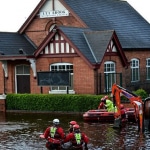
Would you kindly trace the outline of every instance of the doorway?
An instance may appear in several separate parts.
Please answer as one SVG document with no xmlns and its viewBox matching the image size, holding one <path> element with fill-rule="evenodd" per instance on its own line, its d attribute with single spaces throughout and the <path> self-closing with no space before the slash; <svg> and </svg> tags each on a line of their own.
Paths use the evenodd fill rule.
<svg viewBox="0 0 150 150">
<path fill-rule="evenodd" d="M 30 93 L 30 66 L 28 65 L 17 65 L 15 70 L 16 74 L 16 87 L 15 85 L 16 89 L 16 93 Z"/>
</svg>

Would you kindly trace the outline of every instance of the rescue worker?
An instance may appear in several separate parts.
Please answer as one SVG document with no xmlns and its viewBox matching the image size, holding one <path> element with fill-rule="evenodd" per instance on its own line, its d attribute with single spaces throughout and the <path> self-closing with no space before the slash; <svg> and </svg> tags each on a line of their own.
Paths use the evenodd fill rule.
<svg viewBox="0 0 150 150">
<path fill-rule="evenodd" d="M 70 121 L 69 124 L 69 130 L 68 128 L 69 133 L 72 133 L 73 131 L 73 125 L 77 124 L 77 122 L 75 121 Z M 72 145 L 73 144 L 69 141 L 70 142 L 63 143 L 62 146 L 63 149 L 70 149 Z"/>
<path fill-rule="evenodd" d="M 104 102 L 104 99 L 103 101 L 104 98 L 101 98 L 101 101 L 98 107 L 98 109 L 106 109 Z"/>
<path fill-rule="evenodd" d="M 44 138 L 48 140 L 48 142 L 46 144 L 46 148 L 49 150 L 54 150 L 52 149 L 60 150 L 61 148 L 61 143 L 64 138 L 65 138 L 65 134 L 62 128 L 62 127 L 59 126 L 60 122 L 59 119 L 55 119 L 53 120 L 53 124 L 52 126 L 47 128 L 44 133 Z"/>
<path fill-rule="evenodd" d="M 64 142 L 65 143 L 70 141 L 72 144 L 72 149 L 81 150 L 83 150 L 83 146 L 84 144 L 84 149 L 87 150 L 88 150 L 87 143 L 89 142 L 89 138 L 84 133 L 80 131 L 80 126 L 77 124 L 76 123 L 73 127 L 73 132 L 68 134 L 65 139 Z"/>
<path fill-rule="evenodd" d="M 127 122 L 128 121 L 127 110 L 125 109 L 123 104 L 120 104 L 121 118 L 122 123 L 123 122 Z"/>
<path fill-rule="evenodd" d="M 105 96 L 101 99 L 101 102 L 103 102 L 105 107 L 106 108 L 108 112 L 117 112 L 117 110 L 116 105 L 115 107 L 113 103 L 110 99 L 109 101 L 109 97 L 107 95 Z"/>
<path fill-rule="evenodd" d="M 77 124 L 77 122 L 75 121 L 70 121 L 69 124 L 69 133 L 72 133 L 73 131 L 73 125 Z"/>
</svg>

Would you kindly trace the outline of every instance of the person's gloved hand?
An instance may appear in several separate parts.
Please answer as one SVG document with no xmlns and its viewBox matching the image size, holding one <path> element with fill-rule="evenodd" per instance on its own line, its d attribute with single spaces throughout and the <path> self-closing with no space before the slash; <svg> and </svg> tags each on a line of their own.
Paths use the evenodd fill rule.
<svg viewBox="0 0 150 150">
<path fill-rule="evenodd" d="M 107 105 L 104 105 L 105 109 L 107 109 Z"/>
</svg>

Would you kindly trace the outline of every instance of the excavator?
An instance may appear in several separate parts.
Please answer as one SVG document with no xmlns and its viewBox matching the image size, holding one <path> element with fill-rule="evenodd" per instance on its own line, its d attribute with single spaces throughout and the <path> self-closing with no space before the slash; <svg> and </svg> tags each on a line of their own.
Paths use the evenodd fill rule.
<svg viewBox="0 0 150 150">
<path fill-rule="evenodd" d="M 130 91 L 114 83 L 112 87 L 112 91 L 111 96 L 113 100 L 114 105 L 117 107 L 117 111 L 118 112 L 114 113 L 115 120 L 114 121 L 114 128 L 120 128 L 122 126 L 121 117 L 121 107 L 120 109 L 121 101 L 121 97 L 123 96 L 127 98 L 134 107 L 135 112 L 135 119 L 138 124 L 138 131 L 144 132 L 146 127 L 149 131 L 150 129 L 150 97 L 146 98 L 143 102 L 140 96 L 138 96 Z"/>
</svg>

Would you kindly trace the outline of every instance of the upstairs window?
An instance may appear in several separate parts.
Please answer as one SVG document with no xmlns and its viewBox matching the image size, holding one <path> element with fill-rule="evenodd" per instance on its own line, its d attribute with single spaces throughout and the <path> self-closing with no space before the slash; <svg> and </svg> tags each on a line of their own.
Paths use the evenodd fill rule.
<svg viewBox="0 0 150 150">
<path fill-rule="evenodd" d="M 131 80 L 132 82 L 136 82 L 140 80 L 139 71 L 139 60 L 137 59 L 131 59 Z"/>
</svg>

